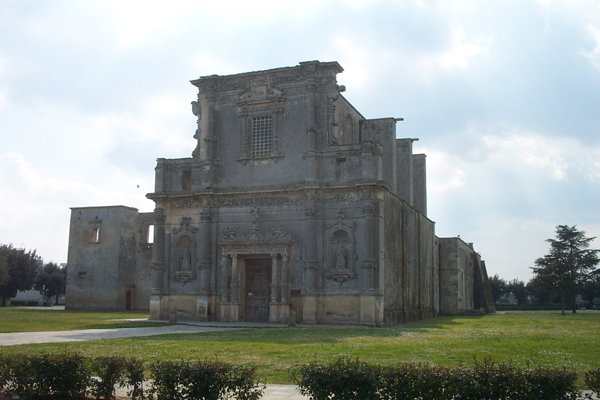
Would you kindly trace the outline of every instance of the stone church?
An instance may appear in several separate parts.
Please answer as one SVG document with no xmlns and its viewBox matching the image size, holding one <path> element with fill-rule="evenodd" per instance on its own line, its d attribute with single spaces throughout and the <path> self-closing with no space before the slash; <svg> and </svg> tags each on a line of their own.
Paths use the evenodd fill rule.
<svg viewBox="0 0 600 400">
<path fill-rule="evenodd" d="M 286 323 L 292 314 L 298 323 L 315 324 L 324 323 L 390 325 L 442 315 L 494 312 L 484 261 L 471 245 L 458 238 L 437 238 L 434 222 L 427 217 L 425 154 L 413 154 L 413 139 L 396 139 L 397 118 L 367 119 L 340 94 L 346 89 L 337 84 L 336 76 L 344 70 L 337 62 L 308 61 L 297 66 L 223 76 L 206 76 L 190 82 L 199 89 L 197 100 L 192 102 L 192 113 L 197 117 L 196 146 L 189 158 L 156 160 L 154 192 L 146 196 L 155 202 L 154 213 L 139 213 L 136 209 L 123 206 L 72 208 L 69 243 L 66 305 L 68 309 L 128 309 L 149 310 L 151 319 L 173 318 L 204 321 L 253 321 Z"/>
</svg>

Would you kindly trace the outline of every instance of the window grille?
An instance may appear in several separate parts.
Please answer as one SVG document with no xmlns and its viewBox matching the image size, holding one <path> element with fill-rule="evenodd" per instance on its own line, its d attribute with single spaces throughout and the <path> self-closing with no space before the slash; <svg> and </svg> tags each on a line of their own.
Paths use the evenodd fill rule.
<svg viewBox="0 0 600 400">
<path fill-rule="evenodd" d="M 251 153 L 251 158 L 262 158 L 269 157 L 271 153 L 273 145 L 272 136 L 272 116 L 267 116 L 265 117 L 256 117 L 252 119 L 252 130 Z"/>
</svg>

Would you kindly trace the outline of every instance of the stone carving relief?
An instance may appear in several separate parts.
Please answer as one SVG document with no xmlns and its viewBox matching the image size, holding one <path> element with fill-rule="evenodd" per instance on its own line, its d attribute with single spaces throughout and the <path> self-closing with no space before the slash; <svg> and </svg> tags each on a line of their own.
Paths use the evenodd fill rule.
<svg viewBox="0 0 600 400">
<path fill-rule="evenodd" d="M 315 200 L 315 194 L 300 194 L 295 196 L 267 197 L 245 198 L 219 199 L 216 201 L 216 205 L 220 207 L 230 206 L 231 207 L 263 206 L 274 206 L 290 204 L 299 204 Z"/>
<path fill-rule="evenodd" d="M 204 201 L 200 200 L 179 200 L 181 201 L 176 201 L 171 203 L 171 208 L 174 209 L 183 209 L 198 208 L 202 207 Z"/>
<path fill-rule="evenodd" d="M 253 207 L 250 212 L 250 213 L 252 217 L 252 224 L 257 224 L 261 213 L 261 211 L 259 207 Z"/>
<path fill-rule="evenodd" d="M 354 250 L 355 244 L 353 223 L 345 218 L 342 210 L 338 210 L 338 214 L 337 219 L 326 224 L 327 232 L 327 264 L 329 271 L 325 278 L 332 280 L 341 286 L 348 281 L 357 277 L 354 271 L 354 262 L 357 257 Z"/>
<path fill-rule="evenodd" d="M 196 228 L 191 226 L 191 217 L 182 217 L 180 227 L 173 229 L 173 241 L 175 244 L 172 249 L 171 266 L 173 273 L 173 279 L 184 285 L 196 279 L 196 267 L 198 260 L 196 256 L 196 239 L 195 241 Z"/>
<path fill-rule="evenodd" d="M 307 78 L 307 74 L 294 74 L 290 75 L 276 76 L 272 78 L 273 83 L 278 84 L 283 83 L 298 82 L 305 81 Z"/>
<path fill-rule="evenodd" d="M 374 216 L 375 210 L 375 206 L 372 204 L 368 204 L 362 207 L 363 216 L 370 217 Z"/>
<path fill-rule="evenodd" d="M 200 215 L 200 220 L 203 222 L 210 222 L 212 221 L 212 217 L 210 212 L 201 212 Z"/>
<path fill-rule="evenodd" d="M 370 199 L 375 198 L 371 189 L 365 189 L 361 191 L 318 195 L 311 193 L 303 193 L 287 196 L 273 196 L 240 198 L 219 198 L 213 201 L 214 206 L 221 207 L 248 207 L 275 206 L 310 203 L 319 200 L 327 202 L 350 202 Z M 208 205 L 209 201 L 206 199 L 185 199 L 169 203 L 171 209 L 193 209 L 201 208 Z"/>
<path fill-rule="evenodd" d="M 237 228 L 225 227 L 219 239 L 222 242 L 292 242 L 292 237 L 282 228 L 272 228 L 271 232 L 263 233 L 265 234 L 258 233 L 258 229 L 251 229 L 251 233 L 246 235 L 242 234 L 237 234 Z"/>
<path fill-rule="evenodd" d="M 247 82 L 241 81 L 243 82 L 238 82 L 222 83 L 218 85 L 218 89 L 221 91 L 227 91 L 238 90 L 242 89 L 247 88 L 248 84 Z"/>
<path fill-rule="evenodd" d="M 262 100 L 267 99 L 273 99 L 278 98 L 283 96 L 284 92 L 280 89 L 273 86 L 268 78 L 261 78 L 251 81 L 250 89 L 242 93 L 238 98 L 238 103 L 244 103 Z"/>
</svg>

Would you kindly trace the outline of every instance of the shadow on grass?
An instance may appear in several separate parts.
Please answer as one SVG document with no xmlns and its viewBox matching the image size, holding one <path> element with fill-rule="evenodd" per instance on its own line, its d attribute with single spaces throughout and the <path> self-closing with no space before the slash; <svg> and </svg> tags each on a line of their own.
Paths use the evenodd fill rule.
<svg viewBox="0 0 600 400">
<path fill-rule="evenodd" d="M 234 342 L 241 343 L 270 343 L 277 344 L 300 343 L 312 343 L 316 342 L 327 343 L 336 343 L 348 339 L 364 337 L 379 338 L 397 338 L 407 335 L 412 335 L 433 330 L 447 330 L 463 324 L 457 322 L 456 317 L 440 317 L 440 318 L 386 328 L 364 327 L 321 327 L 317 326 L 313 327 L 251 328 L 227 331 L 180 334 L 158 335 L 152 337 L 138 338 L 142 340 L 178 341 L 208 341 L 222 343 Z M 467 317 L 472 321 L 483 317 Z"/>
</svg>

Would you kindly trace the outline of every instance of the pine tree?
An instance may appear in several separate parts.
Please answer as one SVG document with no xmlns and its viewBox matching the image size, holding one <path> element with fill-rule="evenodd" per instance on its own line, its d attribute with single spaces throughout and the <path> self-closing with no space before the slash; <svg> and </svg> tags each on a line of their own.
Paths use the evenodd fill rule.
<svg viewBox="0 0 600 400">
<path fill-rule="evenodd" d="M 566 300 L 570 300 L 575 304 L 575 296 L 583 290 L 584 284 L 595 276 L 599 272 L 595 268 L 600 261 L 598 254 L 600 250 L 594 249 L 588 249 L 595 237 L 587 238 L 584 231 L 579 231 L 576 226 L 558 225 L 556 229 L 556 239 L 547 239 L 551 246 L 549 254 L 535 260 L 536 267 L 532 267 L 534 278 L 543 289 L 561 294 L 562 312 L 564 316 Z M 575 305 L 572 311 L 575 312 Z"/>
</svg>

